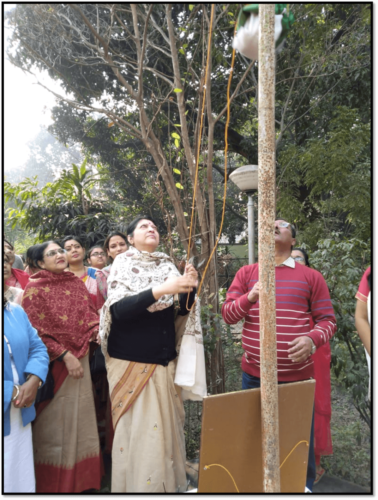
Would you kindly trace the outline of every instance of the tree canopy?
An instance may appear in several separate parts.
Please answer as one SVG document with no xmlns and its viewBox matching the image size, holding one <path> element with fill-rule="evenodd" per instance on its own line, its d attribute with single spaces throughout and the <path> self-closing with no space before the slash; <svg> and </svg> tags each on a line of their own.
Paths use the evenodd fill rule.
<svg viewBox="0 0 378 500">
<path fill-rule="evenodd" d="M 208 103 L 205 109 L 205 126 L 200 162 L 200 197 L 198 209 L 203 211 L 208 204 L 213 231 L 217 225 L 222 207 L 214 194 L 222 180 L 215 172 L 223 173 L 223 160 L 226 90 L 231 58 L 231 44 L 238 8 L 237 4 L 217 4 L 215 10 L 209 79 L 204 83 L 204 69 L 211 9 L 206 4 L 137 4 L 114 4 L 48 4 L 18 5 L 8 18 L 14 29 L 10 57 L 14 63 L 31 71 L 36 67 L 47 69 L 52 77 L 60 81 L 69 98 L 60 101 L 54 112 L 53 132 L 62 142 L 77 141 L 107 169 L 112 180 L 125 194 L 125 199 L 136 201 L 139 206 L 150 206 L 154 197 L 160 212 L 162 200 L 167 211 L 163 218 L 167 226 L 169 216 L 180 231 L 180 240 L 187 239 L 188 209 L 191 205 L 201 102 L 206 82 Z M 296 20 L 283 49 L 277 56 L 276 97 L 277 164 L 277 208 L 285 217 L 295 221 L 299 229 L 312 246 L 321 237 L 325 218 L 332 220 L 328 230 L 341 229 L 353 234 L 357 206 L 363 211 L 369 201 L 365 192 L 369 182 L 370 62 L 370 4 L 294 4 L 290 6 Z M 231 105 L 229 169 L 244 163 L 257 163 L 258 62 L 251 62 L 237 54 L 231 90 L 233 98 Z M 246 209 L 244 199 L 230 187 L 226 219 L 233 222 L 224 228 L 232 241 L 244 222 Z M 348 206 L 344 183 L 335 190 L 327 177 L 339 178 L 334 167 L 344 168 L 344 181 L 352 174 L 359 202 Z M 354 134 L 354 126 L 365 132 L 365 140 L 351 156 L 345 147 Z M 196 233 L 208 230 L 207 224 L 200 220 Z M 327 151 L 327 156 L 320 155 L 318 145 Z M 339 203 L 341 190 L 345 201 Z M 152 155 L 151 144 L 158 149 Z M 162 183 L 157 171 L 164 175 Z"/>
</svg>

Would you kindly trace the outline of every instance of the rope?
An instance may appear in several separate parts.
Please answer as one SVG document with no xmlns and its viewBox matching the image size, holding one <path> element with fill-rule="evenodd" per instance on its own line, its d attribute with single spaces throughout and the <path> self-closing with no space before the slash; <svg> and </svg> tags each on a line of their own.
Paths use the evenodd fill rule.
<svg viewBox="0 0 378 500">
<path fill-rule="evenodd" d="M 225 130 L 225 149 L 224 153 L 225 161 L 225 176 L 223 200 L 222 215 L 220 227 L 218 235 L 212 251 L 210 255 L 203 273 L 202 278 L 197 291 L 197 296 L 198 298 L 210 263 L 216 249 L 221 236 L 224 222 L 226 204 L 227 184 L 227 163 L 228 141 L 228 130 L 230 118 L 230 90 L 233 73 L 235 57 L 235 50 L 233 48 L 231 65 L 227 88 L 227 116 Z M 190 254 L 192 227 L 195 200 L 197 185 L 200 147 L 200 141 L 202 129 L 204 110 L 206 87 L 207 76 L 211 45 L 212 25 L 214 10 L 214 4 L 212 4 L 210 26 L 207 61 L 206 66 L 205 76 L 204 97 L 202 105 L 201 120 L 198 144 L 195 183 L 193 197 L 192 213 L 188 246 L 187 264 L 188 263 Z M 191 311 L 195 305 L 197 298 L 190 309 L 188 307 L 189 295 L 188 293 L 186 307 L 188 311 Z M 234 35 L 236 31 L 236 25 L 235 23 Z"/>
<path fill-rule="evenodd" d="M 282 467 L 286 461 L 297 447 L 298 445 L 302 443 L 306 443 L 307 447 L 309 445 L 308 441 L 305 440 L 301 440 L 303 441 L 298 442 L 286 457 L 282 463 L 279 468 L 281 469 Z"/>
<path fill-rule="evenodd" d="M 228 470 L 227 468 L 219 464 L 212 464 L 210 465 L 205 465 L 204 470 L 207 470 L 214 466 L 217 466 L 222 468 L 228 473 L 232 480 L 234 485 L 237 492 L 240 493 L 240 492 L 232 475 Z M 290 452 L 286 457 L 281 464 L 279 468 L 281 469 L 282 467 L 290 456 L 298 446 L 302 443 L 306 443 L 307 447 L 309 445 L 308 441 L 304 440 L 302 440 L 296 444 Z"/>
<path fill-rule="evenodd" d="M 235 488 L 238 493 L 240 493 L 240 492 L 232 475 L 228 470 L 228 469 L 223 466 L 219 464 L 213 464 L 209 465 L 205 465 L 204 469 L 206 470 L 209 469 L 214 466 L 218 466 L 224 469 L 228 473 L 232 480 L 234 484 Z"/>
<path fill-rule="evenodd" d="M 192 238 L 193 222 L 195 210 L 195 203 L 197 188 L 199 165 L 200 149 L 202 136 L 203 122 L 204 112 L 206 97 L 206 86 L 210 56 L 213 21 L 215 4 L 212 4 L 211 11 L 210 25 L 208 45 L 207 61 L 206 61 L 204 85 L 203 98 L 201 113 L 200 122 L 197 153 L 196 160 L 196 166 L 194 187 L 193 196 L 190 229 L 188 241 L 188 245 L 187 264 L 190 258 L 191 238 Z"/>
</svg>

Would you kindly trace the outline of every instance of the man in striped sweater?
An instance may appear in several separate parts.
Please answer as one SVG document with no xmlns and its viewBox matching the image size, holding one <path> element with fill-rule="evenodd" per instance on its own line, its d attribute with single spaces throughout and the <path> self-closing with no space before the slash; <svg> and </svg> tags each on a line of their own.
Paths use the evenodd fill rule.
<svg viewBox="0 0 378 500">
<path fill-rule="evenodd" d="M 276 305 L 277 367 L 278 382 L 281 383 L 305 380 L 313 377 L 313 362 L 311 356 L 317 348 L 329 341 L 336 331 L 336 321 L 327 285 L 321 273 L 313 269 L 297 264 L 291 256 L 291 250 L 295 244 L 295 228 L 289 223 L 283 220 L 275 220 Z M 242 344 L 245 352 L 242 358 L 242 389 L 260 387 L 260 365 L 259 286 L 258 263 L 242 267 L 237 273 L 227 293 L 226 300 L 222 308 L 223 319 L 228 324 L 235 324 L 243 319 Z M 306 485 L 311 491 L 315 477 L 315 457 L 313 451 L 313 424 L 312 426 L 309 455 L 309 464 Z"/>
</svg>

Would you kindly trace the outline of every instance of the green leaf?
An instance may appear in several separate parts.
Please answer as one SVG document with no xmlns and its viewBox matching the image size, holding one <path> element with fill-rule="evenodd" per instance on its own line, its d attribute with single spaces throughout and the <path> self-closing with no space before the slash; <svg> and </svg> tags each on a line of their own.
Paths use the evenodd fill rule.
<svg viewBox="0 0 378 500">
<path fill-rule="evenodd" d="M 177 127 L 181 127 L 181 124 L 173 124 Z"/>
<path fill-rule="evenodd" d="M 185 55 L 185 50 L 182 48 L 180 48 L 179 51 L 181 54 Z M 175 91 L 176 93 L 176 88 Z"/>
<path fill-rule="evenodd" d="M 185 113 L 186 116 L 187 114 L 189 110 L 188 109 Z"/>
<path fill-rule="evenodd" d="M 175 184 L 178 189 L 184 189 L 182 185 L 179 183 L 177 183 Z"/>
<path fill-rule="evenodd" d="M 173 168 L 173 172 L 177 174 L 181 174 L 181 171 L 176 168 Z"/>
<path fill-rule="evenodd" d="M 194 5 L 192 4 L 189 5 L 189 10 L 192 11 L 194 7 Z"/>
<path fill-rule="evenodd" d="M 183 90 L 179 88 L 175 88 L 174 91 L 176 93 L 181 93 L 182 91 Z"/>
<path fill-rule="evenodd" d="M 171 133 L 171 136 L 175 139 L 179 139 L 180 141 L 180 137 L 179 134 L 176 133 L 176 132 L 172 132 L 174 133 Z"/>
<path fill-rule="evenodd" d="M 235 15 L 231 12 L 226 13 L 230 16 L 234 16 Z"/>
<path fill-rule="evenodd" d="M 86 169 L 87 159 L 85 159 L 82 164 L 80 170 L 80 175 L 82 179 L 84 177 L 86 173 Z"/>
<path fill-rule="evenodd" d="M 188 213 L 187 212 L 183 212 L 184 216 L 188 216 Z"/>
<path fill-rule="evenodd" d="M 79 172 L 78 167 L 74 164 L 72 164 L 74 175 L 77 179 L 79 176 Z"/>
<path fill-rule="evenodd" d="M 180 141 L 177 139 L 176 138 L 174 142 L 176 147 L 179 148 L 180 144 Z"/>
</svg>

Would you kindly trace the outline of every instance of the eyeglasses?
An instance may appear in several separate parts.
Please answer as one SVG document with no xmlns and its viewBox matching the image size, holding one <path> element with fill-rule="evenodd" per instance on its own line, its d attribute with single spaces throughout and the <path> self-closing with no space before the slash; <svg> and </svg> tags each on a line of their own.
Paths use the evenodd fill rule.
<svg viewBox="0 0 378 500">
<path fill-rule="evenodd" d="M 49 251 L 49 252 L 44 255 L 44 257 L 53 257 L 58 254 L 66 254 L 66 250 L 61 248 L 58 249 Z"/>
<path fill-rule="evenodd" d="M 278 223 L 278 227 L 288 228 L 286 227 L 291 226 L 291 224 L 287 222 L 282 221 Z"/>
<path fill-rule="evenodd" d="M 91 254 L 90 257 L 105 257 L 105 253 L 103 252 L 95 252 Z"/>
<path fill-rule="evenodd" d="M 293 258 L 295 260 L 293 261 L 301 262 L 299 261 L 304 261 L 306 260 L 302 257 L 298 256 Z"/>
</svg>

